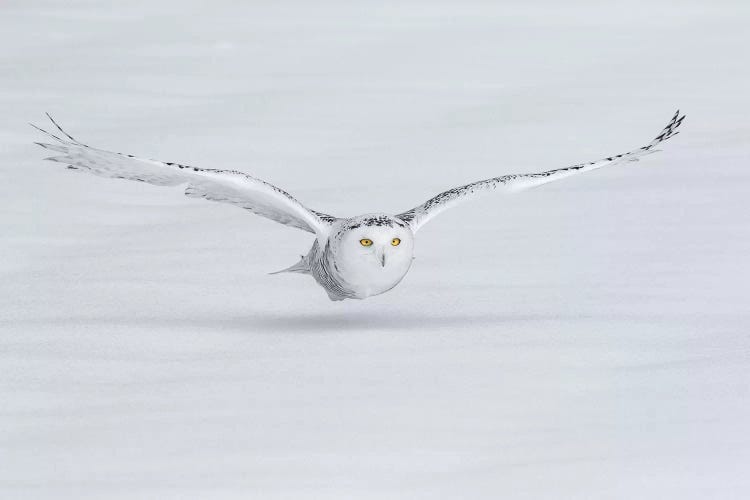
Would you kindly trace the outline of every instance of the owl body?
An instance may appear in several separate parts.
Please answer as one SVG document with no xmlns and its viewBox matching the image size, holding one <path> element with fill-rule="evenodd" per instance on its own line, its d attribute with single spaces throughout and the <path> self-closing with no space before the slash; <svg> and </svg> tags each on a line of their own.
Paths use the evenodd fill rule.
<svg viewBox="0 0 750 500">
<path fill-rule="evenodd" d="M 319 285 L 325 289 L 330 299 L 336 301 L 347 299 L 362 299 L 383 293 L 395 287 L 403 278 L 410 268 L 413 259 L 414 239 L 408 224 L 395 217 L 384 214 L 368 214 L 352 218 L 339 220 L 333 225 L 330 236 L 322 244 L 316 239 L 309 252 L 296 264 L 280 272 L 295 272 L 311 275 Z"/>
</svg>

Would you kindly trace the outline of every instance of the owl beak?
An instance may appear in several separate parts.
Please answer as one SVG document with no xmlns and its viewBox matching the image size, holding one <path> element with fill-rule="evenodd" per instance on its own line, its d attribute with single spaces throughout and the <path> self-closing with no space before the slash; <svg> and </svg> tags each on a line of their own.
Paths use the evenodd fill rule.
<svg viewBox="0 0 750 500">
<path fill-rule="evenodd" d="M 376 252 L 376 257 L 377 259 L 380 263 L 382 267 L 385 267 L 386 260 L 385 249 L 381 247 Z"/>
</svg>

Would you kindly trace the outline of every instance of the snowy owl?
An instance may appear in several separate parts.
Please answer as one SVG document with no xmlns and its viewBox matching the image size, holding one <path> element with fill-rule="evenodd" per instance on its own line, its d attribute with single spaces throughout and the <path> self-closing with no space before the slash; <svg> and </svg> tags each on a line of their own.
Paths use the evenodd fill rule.
<svg viewBox="0 0 750 500">
<path fill-rule="evenodd" d="M 325 291 L 331 300 L 362 299 L 389 291 L 403 279 L 412 264 L 415 233 L 431 219 L 445 210 L 484 194 L 493 192 L 512 193 L 538 186 L 576 174 L 627 161 L 636 161 L 639 157 L 655 152 L 658 144 L 674 136 L 684 117 L 677 111 L 660 134 L 647 145 L 631 151 L 595 161 L 537 173 L 505 175 L 475 182 L 444 191 L 412 209 L 398 214 L 372 213 L 349 218 L 334 217 L 306 207 L 287 192 L 267 182 L 238 171 L 199 168 L 182 164 L 145 159 L 95 148 L 79 142 L 61 128 L 48 113 L 47 116 L 63 137 L 59 137 L 38 127 L 34 127 L 54 139 L 57 143 L 36 143 L 45 148 L 61 154 L 46 159 L 65 164 L 70 169 L 84 171 L 103 177 L 133 180 L 161 186 L 184 186 L 187 196 L 229 203 L 283 224 L 313 233 L 315 238 L 309 251 L 300 261 L 280 272 L 310 274 Z"/>
</svg>

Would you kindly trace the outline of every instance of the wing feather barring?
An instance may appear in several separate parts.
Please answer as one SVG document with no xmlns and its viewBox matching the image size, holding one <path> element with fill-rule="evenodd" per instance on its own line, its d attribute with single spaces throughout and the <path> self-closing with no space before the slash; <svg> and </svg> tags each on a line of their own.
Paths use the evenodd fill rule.
<svg viewBox="0 0 750 500">
<path fill-rule="evenodd" d="M 677 134 L 684 117 L 677 111 L 662 132 L 645 146 L 603 159 L 536 173 L 505 175 L 475 182 L 444 191 L 410 210 L 394 215 L 376 213 L 347 218 L 339 218 L 307 208 L 289 193 L 267 182 L 238 171 L 199 168 L 182 164 L 141 158 L 91 147 L 77 140 L 63 130 L 51 116 L 46 115 L 61 137 L 32 124 L 37 129 L 53 139 L 52 143 L 36 143 L 57 154 L 45 159 L 65 164 L 71 169 L 89 172 L 102 177 L 133 180 L 160 186 L 183 186 L 187 196 L 232 204 L 277 222 L 313 233 L 316 237 L 309 252 L 298 262 L 283 271 L 309 274 L 325 289 L 331 300 L 360 299 L 386 292 L 397 285 L 409 269 L 412 259 L 414 234 L 431 219 L 448 208 L 491 192 L 512 193 L 532 188 L 580 173 L 638 159 L 656 151 L 656 146 Z"/>
</svg>

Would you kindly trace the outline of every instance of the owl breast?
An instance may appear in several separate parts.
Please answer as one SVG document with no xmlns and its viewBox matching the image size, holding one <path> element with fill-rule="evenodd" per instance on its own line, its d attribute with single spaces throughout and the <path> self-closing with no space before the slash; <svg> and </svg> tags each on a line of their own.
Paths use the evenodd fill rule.
<svg viewBox="0 0 750 500">
<path fill-rule="evenodd" d="M 377 267 L 364 259 L 360 259 L 355 256 L 351 258 L 342 258 L 334 253 L 329 246 L 321 250 L 316 243 L 309 255 L 310 273 L 319 285 L 324 288 L 332 300 L 355 299 L 362 299 L 375 295 L 381 294 L 393 288 L 401 281 L 408 271 L 412 260 L 410 255 L 408 260 L 400 259 L 396 262 L 388 263 L 394 265 Z"/>
</svg>

